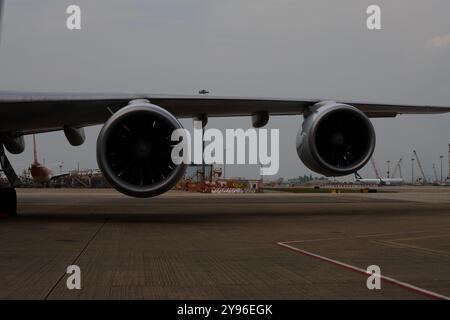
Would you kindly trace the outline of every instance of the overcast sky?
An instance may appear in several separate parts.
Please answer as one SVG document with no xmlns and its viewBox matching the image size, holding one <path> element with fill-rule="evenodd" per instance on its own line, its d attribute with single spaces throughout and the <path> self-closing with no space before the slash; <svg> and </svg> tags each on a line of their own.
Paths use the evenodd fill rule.
<svg viewBox="0 0 450 320">
<path fill-rule="evenodd" d="M 446 0 L 370 0 L 129 0 L 39 0 L 6 0 L 2 40 L 0 47 L 0 90 L 59 92 L 97 92 L 193 94 L 204 88 L 216 95 L 337 99 L 375 102 L 450 106 L 450 2 Z M 410 160 L 413 149 L 417 149 L 428 175 L 433 176 L 432 164 L 436 163 L 440 175 L 440 155 L 446 155 L 443 172 L 447 172 L 447 151 L 450 140 L 450 115 L 431 116 L 402 116 L 395 119 L 374 119 L 378 141 L 375 158 L 384 176 L 388 159 L 396 163 L 401 156 L 405 159 L 404 170 L 406 178 L 411 176 Z M 38 135 L 39 157 L 49 163 L 64 161 L 66 169 L 74 169 L 79 161 L 81 167 L 96 167 L 95 144 L 99 128 L 89 128 L 85 146 L 78 148 L 70 147 L 61 133 Z M 309 173 L 296 156 L 295 138 L 302 121 L 300 116 L 271 118 L 269 128 L 281 129 L 281 166 L 279 176 L 292 177 Z M 82 8 L 82 31 L 66 30 L 66 8 L 73 3 Z M 382 31 L 370 31 L 366 29 L 367 7 L 375 3 L 382 7 Z M 249 118 L 212 120 L 208 126 L 222 128 L 249 127 Z M 258 168 L 227 168 L 227 176 L 258 177 Z M 26 153 L 12 158 L 18 168 L 31 162 L 31 148 L 29 143 Z M 360 172 L 366 176 L 374 176 L 370 165 Z M 182 121 L 188 128 L 191 121 Z"/>
</svg>

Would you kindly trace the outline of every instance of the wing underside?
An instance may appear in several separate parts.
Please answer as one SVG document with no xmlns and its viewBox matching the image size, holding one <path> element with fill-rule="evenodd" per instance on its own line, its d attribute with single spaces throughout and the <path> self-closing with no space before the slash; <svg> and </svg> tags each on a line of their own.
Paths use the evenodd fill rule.
<svg viewBox="0 0 450 320">
<path fill-rule="evenodd" d="M 213 117 L 249 116 L 260 111 L 265 111 L 272 115 L 300 115 L 307 108 L 325 99 L 306 100 L 267 98 L 244 98 L 201 96 L 186 96 L 131 94 L 48 94 L 26 93 L 5 93 L 0 93 L 0 131 L 7 132 L 20 132 L 26 134 L 58 130 L 65 126 L 82 127 L 100 124 L 104 123 L 110 116 L 114 112 L 126 106 L 130 101 L 138 99 L 146 99 L 152 103 L 164 108 L 179 118 L 188 118 L 203 114 Z M 370 117 L 394 117 L 400 114 L 432 114 L 450 112 L 450 107 L 417 106 L 409 105 L 394 105 L 347 102 L 339 101 L 351 105 L 359 109 Z"/>
</svg>

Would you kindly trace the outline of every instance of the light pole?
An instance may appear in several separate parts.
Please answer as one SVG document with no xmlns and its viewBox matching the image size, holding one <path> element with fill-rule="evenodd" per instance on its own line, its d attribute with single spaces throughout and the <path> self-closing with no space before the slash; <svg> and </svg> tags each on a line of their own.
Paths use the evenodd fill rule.
<svg viewBox="0 0 450 320">
<path fill-rule="evenodd" d="M 412 184 L 414 185 L 414 163 L 415 159 L 413 158 L 411 158 L 412 167 L 411 165 L 412 171 Z"/>
<path fill-rule="evenodd" d="M 226 154 L 227 150 L 228 149 L 224 148 L 223 161 L 223 179 L 226 180 Z"/>
<path fill-rule="evenodd" d="M 440 167 L 441 165 L 440 171 L 441 169 L 440 174 L 440 181 L 442 185 L 444 181 L 443 180 L 443 161 L 444 157 L 442 154 L 440 157 Z"/>
</svg>

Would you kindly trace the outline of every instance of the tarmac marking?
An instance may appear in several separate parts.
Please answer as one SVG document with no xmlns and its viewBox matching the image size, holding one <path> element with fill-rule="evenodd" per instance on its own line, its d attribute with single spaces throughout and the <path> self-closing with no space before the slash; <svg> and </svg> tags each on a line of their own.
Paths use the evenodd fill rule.
<svg viewBox="0 0 450 320">
<path fill-rule="evenodd" d="M 439 238 L 450 237 L 450 235 L 446 234 L 442 234 L 438 235 L 431 235 L 418 237 L 414 237 L 404 238 L 395 239 L 389 240 L 394 242 L 401 241 L 410 241 L 417 240 L 432 239 Z"/>
<path fill-rule="evenodd" d="M 81 257 L 84 252 L 86 252 L 89 246 L 97 236 L 104 227 L 108 221 L 110 219 L 106 219 L 95 232 L 92 237 L 88 240 L 86 244 L 71 263 L 67 266 L 72 265 L 76 265 L 77 260 Z M 60 282 L 67 276 L 66 272 L 64 272 L 52 287 L 49 291 L 44 298 L 44 300 L 48 300 L 48 299 L 53 292 L 57 287 Z"/>
<path fill-rule="evenodd" d="M 365 270 L 352 265 L 341 262 L 333 259 L 318 255 L 308 251 L 297 248 L 288 244 L 289 243 L 296 243 L 294 242 L 277 242 L 276 245 L 285 248 L 289 250 L 321 261 L 326 262 L 339 267 L 356 272 L 365 276 L 372 275 Z M 450 300 L 450 297 L 445 296 L 413 285 L 403 282 L 387 276 L 380 275 L 380 279 L 385 282 L 413 292 L 420 295 L 425 296 L 429 298 L 441 300 Z M 299 241 L 296 242 L 299 243 Z"/>
<path fill-rule="evenodd" d="M 432 255 L 443 257 L 450 257 L 450 253 L 446 251 L 430 249 L 415 245 L 408 244 L 400 242 L 409 241 L 419 240 L 432 239 L 449 237 L 450 235 L 444 234 L 446 235 L 433 235 L 420 237 L 406 238 L 399 239 L 383 240 L 375 240 L 375 242 L 381 245 L 414 250 L 426 253 Z"/>
<path fill-rule="evenodd" d="M 385 233 L 377 234 L 373 234 L 357 236 L 349 237 L 339 237 L 327 238 L 311 239 L 299 240 L 291 241 L 287 241 L 279 242 L 284 244 L 305 243 L 315 242 L 328 241 L 343 240 L 360 239 L 373 237 L 394 236 L 410 234 L 426 233 L 428 231 L 409 231 L 407 232 Z"/>
<path fill-rule="evenodd" d="M 438 250 L 434 250 L 412 245 L 402 244 L 391 241 L 374 241 L 375 243 L 389 247 L 407 249 L 418 251 L 422 253 L 424 253 L 441 257 L 446 257 L 446 258 L 450 257 L 450 254 L 444 251 Z"/>
</svg>

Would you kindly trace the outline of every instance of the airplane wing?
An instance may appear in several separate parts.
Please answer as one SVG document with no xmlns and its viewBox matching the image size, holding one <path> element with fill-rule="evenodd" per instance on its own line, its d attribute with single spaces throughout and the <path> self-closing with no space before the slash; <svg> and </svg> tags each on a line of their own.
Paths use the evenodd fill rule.
<svg viewBox="0 0 450 320">
<path fill-rule="evenodd" d="M 4 132 L 19 132 L 25 134 L 36 133 L 59 130 L 65 126 L 80 127 L 102 124 L 111 116 L 111 112 L 115 112 L 124 107 L 132 100 L 145 99 L 167 110 L 179 118 L 188 118 L 203 114 L 213 117 L 249 116 L 259 111 L 266 111 L 271 115 L 301 115 L 305 109 L 325 99 L 311 99 L 249 98 L 201 96 L 191 96 L 136 94 L 77 94 L 0 92 L 0 130 Z M 450 112 L 450 107 L 402 105 L 393 105 L 338 101 L 356 107 L 370 117 L 394 117 L 400 114 L 433 114 Z"/>
</svg>

